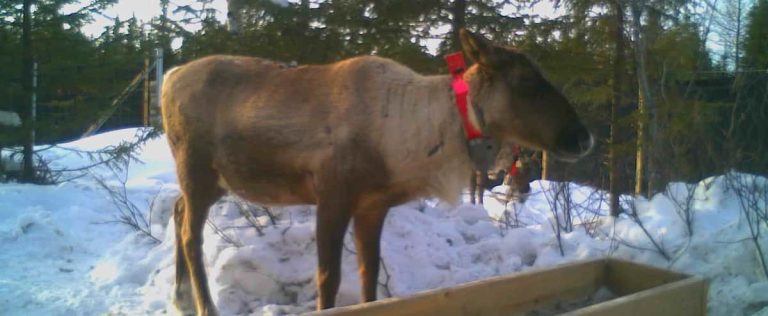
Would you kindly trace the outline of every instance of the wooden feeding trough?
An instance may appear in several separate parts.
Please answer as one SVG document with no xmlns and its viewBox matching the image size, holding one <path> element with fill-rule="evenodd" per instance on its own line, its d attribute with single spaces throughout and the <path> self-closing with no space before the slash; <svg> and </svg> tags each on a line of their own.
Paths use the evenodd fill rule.
<svg viewBox="0 0 768 316">
<path fill-rule="evenodd" d="M 554 267 L 472 282 L 454 287 L 427 291 L 408 297 L 386 299 L 370 303 L 343 307 L 306 314 L 315 316 L 336 315 L 396 316 L 411 315 L 521 315 L 532 316 L 555 315 L 620 315 L 625 316 L 638 315 L 668 316 L 706 315 L 707 281 L 700 277 L 686 275 L 635 263 L 613 259 L 597 259 Z"/>
</svg>

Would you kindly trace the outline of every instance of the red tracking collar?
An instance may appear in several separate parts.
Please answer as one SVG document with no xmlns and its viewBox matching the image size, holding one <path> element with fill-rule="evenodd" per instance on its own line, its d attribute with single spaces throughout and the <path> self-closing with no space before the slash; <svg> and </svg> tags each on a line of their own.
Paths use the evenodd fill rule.
<svg viewBox="0 0 768 316">
<path fill-rule="evenodd" d="M 517 176 L 519 173 L 518 163 L 520 159 L 521 151 L 520 147 L 516 145 L 513 148 L 513 160 L 509 170 L 508 174 L 512 176 Z"/>
<path fill-rule="evenodd" d="M 466 67 L 463 55 L 460 51 L 455 53 L 449 54 L 444 57 L 452 77 L 452 85 L 457 107 L 461 117 L 466 137 L 469 140 L 476 139 L 482 137 L 482 133 L 478 127 L 469 119 L 469 107 L 467 99 L 469 88 L 463 77 Z"/>
</svg>

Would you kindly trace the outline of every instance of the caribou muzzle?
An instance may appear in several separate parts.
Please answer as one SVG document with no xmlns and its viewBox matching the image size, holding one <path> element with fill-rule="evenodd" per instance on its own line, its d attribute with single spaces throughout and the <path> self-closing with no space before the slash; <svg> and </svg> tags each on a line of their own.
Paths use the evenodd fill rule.
<svg viewBox="0 0 768 316">
<path fill-rule="evenodd" d="M 556 149 L 551 152 L 555 158 L 566 161 L 571 162 L 575 161 L 589 154 L 594 147 L 595 143 L 594 137 L 583 125 L 579 124 L 570 126 L 562 131 L 557 141 Z"/>
</svg>

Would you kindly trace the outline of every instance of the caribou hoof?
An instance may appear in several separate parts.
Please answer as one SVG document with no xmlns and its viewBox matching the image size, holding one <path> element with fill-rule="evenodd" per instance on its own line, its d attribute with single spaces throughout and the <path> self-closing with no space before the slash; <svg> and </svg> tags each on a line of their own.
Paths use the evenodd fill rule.
<svg viewBox="0 0 768 316">
<path fill-rule="evenodd" d="M 195 304 L 193 297 L 190 284 L 183 285 L 177 285 L 176 288 L 172 303 L 176 310 L 178 315 L 185 316 L 194 316 L 197 314 Z"/>
</svg>

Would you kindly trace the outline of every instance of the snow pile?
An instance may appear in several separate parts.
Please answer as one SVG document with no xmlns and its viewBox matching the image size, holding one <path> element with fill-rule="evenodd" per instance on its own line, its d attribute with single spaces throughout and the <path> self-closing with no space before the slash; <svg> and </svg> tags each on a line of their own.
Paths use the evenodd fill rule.
<svg viewBox="0 0 768 316">
<path fill-rule="evenodd" d="M 150 239 L 135 234 L 127 226 L 114 223 L 118 213 L 114 204 L 92 177 L 82 177 L 59 185 L 44 186 L 8 183 L 0 184 L 0 302 L 4 315 L 101 315 L 117 302 L 136 297 L 135 288 L 144 284 L 149 271 L 142 275 L 118 278 L 122 271 L 119 267 L 107 268 L 98 264 L 114 253 L 134 254 L 135 258 L 146 257 L 148 250 L 155 246 Z M 100 176 L 108 185 L 121 189 L 120 178 L 126 179 L 126 198 L 142 211 L 146 211 L 154 199 L 159 205 L 158 193 L 177 195 L 177 187 L 169 150 L 164 139 L 159 138 L 147 144 L 139 155 L 144 164 L 132 163 L 127 175 L 113 173 L 105 167 L 93 168 L 90 173 Z M 76 169 L 94 164 L 81 150 L 95 150 L 132 140 L 139 131 L 134 128 L 98 135 L 43 151 L 42 156 L 51 163 L 52 169 Z M 101 287 L 99 282 L 90 282 L 93 274 L 114 281 L 107 286 Z M 77 177 L 81 172 L 63 173 L 63 178 Z M 2 159 L 9 159 L 7 149 Z"/>
<path fill-rule="evenodd" d="M 758 220 L 754 214 L 765 214 L 765 200 L 744 201 L 735 194 L 734 183 L 766 183 L 764 178 L 732 173 L 693 184 L 676 183 L 651 199 L 622 197 L 625 213 L 615 220 L 607 215 L 607 194 L 588 187 L 540 181 L 532 183 L 532 192 L 525 203 L 505 205 L 487 194 L 486 208 L 464 204 L 455 207 L 433 200 L 416 201 L 393 208 L 387 217 L 382 240 L 382 266 L 378 297 L 406 296 L 419 291 L 588 258 L 613 256 L 707 277 L 711 280 L 709 310 L 712 315 L 768 315 L 768 285 L 751 231 L 766 229 L 764 219 Z M 99 224 L 114 218 L 115 206 L 92 179 L 83 178 L 58 186 L 0 185 L 0 255 L 0 303 L 10 315 L 163 314 L 174 311 L 169 303 L 174 281 L 174 227 L 171 216 L 173 203 L 178 193 L 172 162 L 164 137 L 148 142 L 139 157 L 145 164 L 132 164 L 125 179 L 106 170 L 95 171 L 113 186 L 125 186 L 126 196 L 150 218 L 150 232 L 157 241 L 117 224 Z M 316 252 L 314 237 L 314 206 L 300 206 L 266 209 L 245 206 L 232 196 L 214 205 L 204 232 L 204 247 L 212 295 L 223 315 L 274 315 L 302 313 L 314 309 Z M 337 301 L 339 305 L 357 304 L 360 290 L 352 235 L 348 232 L 343 259 L 343 278 Z M 112 145 L 132 137 L 134 130 L 121 130 L 66 145 L 83 149 Z M 72 168 L 90 163 L 86 159 L 61 149 L 49 155 L 60 165 Z M 760 246 L 768 242 L 764 234 L 758 234 Z M 570 204 L 557 200 L 570 195 Z M 493 191 L 504 192 L 504 186 Z"/>
<path fill-rule="evenodd" d="M 713 315 L 749 315 L 763 309 L 760 314 L 768 316 L 768 296 L 764 290 L 768 288 L 760 254 L 750 232 L 750 224 L 755 231 L 766 228 L 766 221 L 753 218 L 758 213 L 766 214 L 766 192 L 750 196 L 762 199 L 756 209 L 748 206 L 742 207 L 739 196 L 734 191 L 734 185 L 760 183 L 761 188 L 768 188 L 765 184 L 766 179 L 744 174 L 731 173 L 725 176 L 706 179 L 692 189 L 692 223 L 690 236 L 686 227 L 684 217 L 675 212 L 674 201 L 684 200 L 689 193 L 685 184 L 671 184 L 668 190 L 673 199 L 659 194 L 649 201 L 641 200 L 637 202 L 642 221 L 653 236 L 671 257 L 671 262 L 661 259 L 657 252 L 639 251 L 623 247 L 616 252 L 618 256 L 692 274 L 702 275 L 710 279 L 709 312 Z M 635 237 L 640 234 L 636 225 L 621 226 L 617 223 L 617 235 Z M 652 247 L 647 239 L 638 238 L 636 245 L 646 248 Z M 762 247 L 768 244 L 768 237 L 763 232 L 757 239 Z"/>
<path fill-rule="evenodd" d="M 583 234 L 575 232 L 564 237 L 569 256 L 561 258 L 552 235 L 542 225 L 506 231 L 502 236 L 500 229 L 481 207 L 466 205 L 453 208 L 433 203 L 412 202 L 392 209 L 386 221 L 383 235 L 382 250 L 384 266 L 380 278 L 379 296 L 404 296 L 423 290 L 454 285 L 470 281 L 522 270 L 532 266 L 552 264 L 601 255 L 603 251 L 594 251 L 605 246 Z M 273 215 L 279 218 L 276 225 L 272 225 L 267 215 L 258 216 L 257 221 L 262 226 L 263 236 L 241 215 L 236 203 L 224 201 L 211 209 L 211 224 L 205 228 L 204 237 L 213 295 L 221 312 L 228 315 L 259 314 L 277 310 L 290 313 L 311 311 L 314 307 L 315 287 L 313 279 L 316 265 L 316 252 L 314 240 L 314 209 L 309 206 L 302 206 L 272 209 Z M 166 308 L 173 288 L 174 264 L 172 253 L 174 242 L 173 225 L 169 225 L 164 242 L 159 247 L 166 254 L 155 273 L 142 291 L 146 301 L 138 310 L 151 310 L 160 313 Z M 341 306 L 358 303 L 360 289 L 353 241 L 349 231 L 343 255 L 343 277 L 337 301 Z"/>
<path fill-rule="evenodd" d="M 104 295 L 93 290 L 93 286 L 87 282 L 87 275 L 106 246 L 116 242 L 130 232 L 120 227 L 95 224 L 111 220 L 107 214 L 100 214 L 99 210 L 108 209 L 109 205 L 96 192 L 75 184 L 65 184 L 57 186 L 42 186 L 11 184 L 5 184 L 0 187 L 0 263 L 0 305 L 8 315 L 77 315 L 82 310 L 102 310 L 108 308 L 108 300 Z"/>
</svg>

